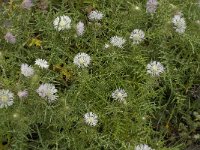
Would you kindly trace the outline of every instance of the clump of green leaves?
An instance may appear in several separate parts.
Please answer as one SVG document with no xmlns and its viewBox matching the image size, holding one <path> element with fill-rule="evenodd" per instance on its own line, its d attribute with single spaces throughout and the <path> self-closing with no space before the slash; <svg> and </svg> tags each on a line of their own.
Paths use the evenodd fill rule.
<svg viewBox="0 0 200 150">
<path fill-rule="evenodd" d="M 144 143 L 155 149 L 164 150 L 180 150 L 192 144 L 199 143 L 199 104 L 198 87 L 200 80 L 199 76 L 200 44 L 199 34 L 200 30 L 198 20 L 200 16 L 199 11 L 199 6 L 195 0 L 182 2 L 178 0 L 160 0 L 156 13 L 152 14 L 146 13 L 146 1 L 135 1 L 117 0 L 113 1 L 97 0 L 92 1 L 88 0 L 61 0 L 36 0 L 33 7 L 29 10 L 23 9 L 21 5 L 21 0 L 11 1 L 7 3 L 1 3 L 0 12 L 0 89 L 8 89 L 15 94 L 13 105 L 7 108 L 0 109 L 0 143 L 0 149 L 107 149 L 133 149 L 137 144 Z M 33 64 L 37 58 L 43 58 L 49 61 L 50 66 L 48 71 L 35 68 L 36 72 L 32 78 L 26 78 L 21 75 L 20 68 L 21 63 Z M 36 90 L 41 83 L 53 83 L 58 90 L 58 101 L 50 104 L 36 94 Z M 67 15 L 72 18 L 72 26 L 70 30 L 58 31 L 54 29 L 53 22 L 56 16 Z M 146 72 L 146 67 L 149 62 L 155 60 L 162 62 L 166 71 L 159 77 L 153 77 Z M 178 12 L 182 12 L 187 26 L 185 34 L 177 34 L 173 28 L 172 17 Z M 73 57 L 80 52 L 85 52 L 91 56 L 92 62 L 88 68 L 81 69 L 73 64 Z M 133 45 L 129 38 L 132 30 L 140 28 L 145 32 L 145 39 L 140 45 Z M 105 45 L 114 35 L 123 36 L 127 41 L 122 49 L 111 46 L 105 50 Z M 114 101 L 111 97 L 111 93 L 118 87 L 124 88 L 128 95 L 125 104 Z M 83 115 L 91 111 L 98 115 L 98 124 L 94 128 L 84 123 Z M 96 9 L 101 11 L 104 15 L 103 19 L 98 22 L 90 22 L 87 17 L 89 12 Z M 79 21 L 83 21 L 86 29 L 82 37 L 77 37 L 75 27 Z M 4 37 L 7 32 L 12 32 L 16 37 L 16 43 L 12 44 L 7 42 Z M 30 95 L 25 99 L 17 98 L 17 92 L 26 88 Z"/>
</svg>

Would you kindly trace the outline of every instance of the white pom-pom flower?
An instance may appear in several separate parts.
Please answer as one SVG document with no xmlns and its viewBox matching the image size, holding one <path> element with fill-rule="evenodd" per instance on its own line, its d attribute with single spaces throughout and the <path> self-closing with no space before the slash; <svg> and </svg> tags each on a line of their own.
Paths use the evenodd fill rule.
<svg viewBox="0 0 200 150">
<path fill-rule="evenodd" d="M 146 10 L 147 12 L 153 14 L 151 13 L 155 13 L 157 8 L 158 4 L 157 0 L 148 0 L 146 6 Z"/>
<path fill-rule="evenodd" d="M 174 23 L 174 28 L 176 32 L 181 33 L 181 34 L 185 32 L 186 28 L 186 24 L 185 19 L 181 16 L 183 15 L 178 15 L 180 14 L 176 15 L 175 15 L 172 20 L 173 25 Z"/>
<path fill-rule="evenodd" d="M 74 64 L 78 66 L 80 68 L 88 67 L 90 63 L 91 59 L 89 55 L 85 53 L 78 53 L 74 58 Z"/>
<path fill-rule="evenodd" d="M 84 23 L 80 21 L 80 23 L 79 21 L 76 27 L 76 31 L 78 36 L 82 36 L 85 30 Z"/>
<path fill-rule="evenodd" d="M 90 113 L 86 113 L 84 116 L 84 119 L 85 123 L 91 126 L 96 126 L 98 122 L 98 117 L 95 113 L 91 112 L 88 112 Z"/>
<path fill-rule="evenodd" d="M 46 70 L 49 66 L 47 61 L 43 59 L 36 59 L 35 61 L 35 65 L 37 65 L 41 68 L 46 68 Z"/>
<path fill-rule="evenodd" d="M 142 30 L 138 29 L 135 29 L 131 32 L 130 39 L 132 39 L 133 44 L 138 44 L 142 42 L 144 40 L 145 34 Z"/>
<path fill-rule="evenodd" d="M 7 108 L 9 106 L 13 105 L 14 101 L 13 103 L 14 95 L 13 97 L 14 94 L 8 90 L 6 90 L 2 89 L 1 91 L 0 89 L 0 108 L 2 108 L 6 107 Z"/>
<path fill-rule="evenodd" d="M 123 48 L 123 46 L 126 41 L 124 38 L 117 36 L 113 36 L 115 37 L 111 37 L 110 42 L 112 45 L 120 48 Z"/>
<path fill-rule="evenodd" d="M 55 101 L 56 100 L 58 96 L 54 94 L 58 93 L 57 92 L 57 90 L 53 84 L 45 83 L 46 84 L 41 84 L 40 86 L 36 91 L 39 95 L 41 97 L 47 99 L 50 103 Z"/>
<path fill-rule="evenodd" d="M 111 95 L 113 99 L 118 101 L 121 102 L 125 102 L 125 100 L 127 96 L 127 94 L 124 89 L 118 88 L 120 89 L 117 89 L 111 93 L 113 94 Z"/>
<path fill-rule="evenodd" d="M 34 73 L 34 69 L 32 67 L 27 64 L 22 64 L 21 67 L 21 74 L 22 74 L 26 77 L 31 77 Z"/>
<path fill-rule="evenodd" d="M 147 66 L 147 73 L 151 74 L 153 76 L 158 76 L 162 73 L 163 73 L 165 68 L 163 66 L 160 62 L 154 61 L 150 62 Z"/>
<path fill-rule="evenodd" d="M 94 21 L 101 20 L 103 17 L 103 13 L 99 11 L 95 10 L 93 11 L 91 11 L 88 15 L 88 17 L 90 21 Z"/>
<path fill-rule="evenodd" d="M 67 29 L 70 29 L 71 27 L 71 18 L 67 16 L 60 16 L 56 18 L 53 23 L 55 29 L 57 29 L 59 31 Z"/>
<path fill-rule="evenodd" d="M 155 150 L 153 149 L 147 145 L 145 144 L 139 144 L 141 145 L 137 145 L 135 148 L 135 150 Z"/>
</svg>

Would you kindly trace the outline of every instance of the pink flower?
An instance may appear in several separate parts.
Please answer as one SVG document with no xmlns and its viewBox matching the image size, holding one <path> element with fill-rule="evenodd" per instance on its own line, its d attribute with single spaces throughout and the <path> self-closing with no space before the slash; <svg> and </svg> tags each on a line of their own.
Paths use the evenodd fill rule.
<svg viewBox="0 0 200 150">
<path fill-rule="evenodd" d="M 32 0 L 23 0 L 22 4 L 21 5 L 22 8 L 30 10 L 30 9 L 33 5 Z"/>
<path fill-rule="evenodd" d="M 4 37 L 5 39 L 8 43 L 15 44 L 16 42 L 16 37 L 11 33 L 9 32 L 8 31 Z"/>
<path fill-rule="evenodd" d="M 18 95 L 20 99 L 25 98 L 28 96 L 28 91 L 26 90 L 22 90 L 24 91 L 20 91 L 16 94 Z"/>
<path fill-rule="evenodd" d="M 158 4 L 157 0 L 148 0 L 146 6 L 146 11 L 149 13 L 155 13 L 157 9 Z"/>
</svg>

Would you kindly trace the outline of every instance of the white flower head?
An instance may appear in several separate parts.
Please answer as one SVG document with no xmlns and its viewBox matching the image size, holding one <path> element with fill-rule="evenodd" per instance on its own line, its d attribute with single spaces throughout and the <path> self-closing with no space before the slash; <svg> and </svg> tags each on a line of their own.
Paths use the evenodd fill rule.
<svg viewBox="0 0 200 150">
<path fill-rule="evenodd" d="M 78 36 L 82 36 L 85 30 L 84 23 L 80 21 L 80 23 L 79 21 L 76 27 L 76 31 Z"/>
<path fill-rule="evenodd" d="M 131 40 L 132 38 L 133 44 L 137 44 L 141 43 L 144 39 L 145 38 L 145 34 L 142 30 L 138 29 L 134 29 L 131 33 L 130 38 Z"/>
<path fill-rule="evenodd" d="M 93 11 L 91 11 L 88 15 L 89 20 L 92 21 L 97 21 L 102 19 L 103 17 L 103 13 L 99 11 L 95 10 Z"/>
<path fill-rule="evenodd" d="M 55 29 L 57 29 L 59 31 L 67 29 L 70 29 L 71 27 L 71 18 L 67 16 L 59 16 L 54 20 L 53 24 Z"/>
<path fill-rule="evenodd" d="M 21 67 L 21 75 L 22 73 L 25 77 L 29 77 L 33 75 L 34 73 L 34 69 L 30 66 L 27 64 L 22 64 Z"/>
<path fill-rule="evenodd" d="M 153 76 L 158 76 L 162 73 L 163 73 L 165 69 L 161 63 L 156 61 L 154 61 L 150 62 L 147 66 L 147 73 L 151 74 Z"/>
<path fill-rule="evenodd" d="M 54 102 L 57 98 L 59 96 L 55 95 L 57 92 L 57 90 L 53 84 L 45 83 L 46 84 L 41 84 L 40 86 L 36 91 L 39 95 L 39 96 L 48 100 L 50 102 L 48 103 Z"/>
<path fill-rule="evenodd" d="M 46 70 L 49 66 L 47 61 L 43 59 L 36 59 L 35 61 L 35 65 L 37 65 L 41 68 L 46 68 Z"/>
<path fill-rule="evenodd" d="M 118 88 L 120 89 L 117 89 L 111 93 L 113 94 L 111 95 L 113 99 L 118 101 L 121 102 L 125 102 L 125 98 L 127 97 L 127 94 L 124 89 Z"/>
<path fill-rule="evenodd" d="M 145 144 L 140 144 L 136 146 L 135 149 L 136 150 L 155 150 L 153 149 L 147 145 Z"/>
<path fill-rule="evenodd" d="M 174 23 L 174 28 L 176 32 L 180 33 L 184 33 L 186 29 L 186 24 L 185 19 L 181 16 L 183 15 L 177 14 L 179 15 L 175 15 L 172 20 L 173 25 Z"/>
<path fill-rule="evenodd" d="M 86 113 L 84 116 L 84 119 L 85 123 L 91 126 L 96 126 L 98 122 L 98 117 L 95 113 L 91 112 L 88 112 L 90 113 Z"/>
<path fill-rule="evenodd" d="M 91 59 L 89 55 L 85 53 L 78 53 L 74 58 L 74 64 L 78 66 L 80 68 L 88 67 L 90 63 Z"/>
<path fill-rule="evenodd" d="M 11 32 L 7 32 L 5 36 L 4 35 L 4 39 L 9 43 L 14 44 L 16 43 L 16 38 Z"/>
<path fill-rule="evenodd" d="M 115 36 L 110 38 L 110 43 L 114 46 L 121 48 L 123 48 L 123 44 L 127 41 L 123 38 L 118 36 Z"/>
<path fill-rule="evenodd" d="M 28 96 L 28 91 L 26 90 L 22 90 L 24 91 L 20 91 L 16 94 L 18 95 L 20 99 L 25 98 Z"/>
<path fill-rule="evenodd" d="M 0 89 L 0 108 L 2 108 L 6 107 L 7 108 L 9 106 L 13 105 L 14 101 L 13 103 L 14 95 L 13 97 L 14 94 L 8 90 L 6 90 L 2 89 L 1 91 Z"/>
<path fill-rule="evenodd" d="M 155 13 L 157 8 L 158 4 L 157 0 L 148 0 L 146 6 L 146 11 L 149 13 Z"/>
</svg>

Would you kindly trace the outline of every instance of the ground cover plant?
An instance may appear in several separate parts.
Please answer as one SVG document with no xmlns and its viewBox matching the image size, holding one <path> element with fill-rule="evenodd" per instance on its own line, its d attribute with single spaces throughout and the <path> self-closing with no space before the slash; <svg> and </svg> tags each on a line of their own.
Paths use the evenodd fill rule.
<svg viewBox="0 0 200 150">
<path fill-rule="evenodd" d="M 190 146 L 194 147 L 200 143 L 200 112 L 199 108 L 200 92 L 200 10 L 200 2 L 195 0 L 138 0 L 4 0 L 0 2 L 0 116 L 0 149 L 33 150 L 85 150 L 176 150 L 183 150 Z"/>
</svg>

